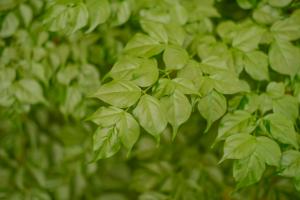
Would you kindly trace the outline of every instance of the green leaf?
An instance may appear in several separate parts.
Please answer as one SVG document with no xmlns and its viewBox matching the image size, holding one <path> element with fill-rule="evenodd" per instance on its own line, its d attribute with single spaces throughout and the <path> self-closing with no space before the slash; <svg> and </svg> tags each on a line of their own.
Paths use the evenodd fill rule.
<svg viewBox="0 0 300 200">
<path fill-rule="evenodd" d="M 279 19 L 280 19 L 280 10 L 273 7 L 267 4 L 262 4 L 262 5 L 255 9 L 252 16 L 258 23 L 266 24 L 270 24 Z"/>
<path fill-rule="evenodd" d="M 160 101 L 162 106 L 165 108 L 167 121 L 172 125 L 173 129 L 173 139 L 174 139 L 177 133 L 179 126 L 188 120 L 190 116 L 192 111 L 192 107 L 187 97 L 179 90 L 175 90 L 175 92 L 169 96 L 167 96 L 163 97 Z"/>
<path fill-rule="evenodd" d="M 170 14 L 173 21 L 173 22 L 178 24 L 183 25 L 187 22 L 188 18 L 188 13 L 186 9 L 179 3 L 175 2 L 176 3 L 172 3 Z"/>
<path fill-rule="evenodd" d="M 258 51 L 251 51 L 253 52 L 248 52 L 244 54 L 244 66 L 246 71 L 253 79 L 258 80 L 267 80 L 269 79 L 268 70 L 268 56 L 263 53 L 264 52 Z"/>
<path fill-rule="evenodd" d="M 289 42 L 287 41 L 280 40 L 276 40 L 276 41 L 272 43 L 269 53 L 269 58 L 270 64 L 272 69 L 281 74 L 293 76 L 296 75 L 300 68 L 300 50 Z"/>
<path fill-rule="evenodd" d="M 182 46 L 184 42 L 186 37 L 186 33 L 183 27 L 177 24 L 169 23 L 164 25 L 168 36 L 168 42 L 171 44 Z"/>
<path fill-rule="evenodd" d="M 209 93 L 209 94 L 202 98 L 198 101 L 198 109 L 200 113 L 207 121 L 207 126 L 205 132 L 208 131 L 213 122 L 214 122 L 224 115 L 226 111 L 227 108 L 226 99 L 223 95 L 213 90 L 213 91 Z"/>
<path fill-rule="evenodd" d="M 27 104 L 34 104 L 38 103 L 45 102 L 45 99 L 43 95 L 43 90 L 39 83 L 36 81 L 32 79 L 22 79 L 15 83 L 14 88 L 14 93 L 17 99 L 21 102 Z"/>
<path fill-rule="evenodd" d="M 102 127 L 106 127 L 111 126 L 115 124 L 119 121 L 121 116 L 124 111 L 121 109 L 111 106 L 109 107 L 101 107 L 95 112 L 90 116 L 86 119 L 92 121 L 98 125 Z"/>
<path fill-rule="evenodd" d="M 74 9 L 74 13 L 75 13 L 73 21 L 74 25 L 74 26 L 71 33 L 73 33 L 87 25 L 89 17 L 88 9 L 87 8 L 85 4 L 81 3 L 79 3 Z"/>
<path fill-rule="evenodd" d="M 284 152 L 283 152 L 280 164 L 281 171 L 280 175 L 293 178 L 300 175 L 300 152 L 298 151 L 293 150 L 289 150 Z"/>
<path fill-rule="evenodd" d="M 238 5 L 242 8 L 245 9 L 249 9 L 253 8 L 254 4 L 253 6 L 253 1 L 249 0 L 237 0 Z"/>
<path fill-rule="evenodd" d="M 179 46 L 172 45 L 168 45 L 165 50 L 163 54 L 163 60 L 165 64 L 167 70 L 178 70 L 183 68 L 187 63 L 189 59 L 189 56 L 186 50 Z"/>
<path fill-rule="evenodd" d="M 19 20 L 16 15 L 12 12 L 9 12 L 5 17 L 2 23 L 0 34 L 0 36 L 4 38 L 12 36 L 17 30 L 19 26 L 20 23 Z"/>
<path fill-rule="evenodd" d="M 278 7 L 284 7 L 291 3 L 293 1 L 291 0 L 268 0 L 268 2 L 271 6 Z"/>
<path fill-rule="evenodd" d="M 237 187 L 239 188 L 248 186 L 253 184 L 259 181 L 261 178 L 265 170 L 265 164 L 261 158 L 255 153 L 253 153 L 253 154 L 246 158 L 239 160 L 235 161 L 233 167 L 233 175 L 235 179 L 238 183 Z"/>
<path fill-rule="evenodd" d="M 259 43 L 261 39 L 263 32 L 263 30 L 257 26 L 251 25 L 253 26 L 247 26 L 240 29 L 237 33 L 232 42 L 232 46 L 242 51 L 247 52 L 257 49 Z"/>
<path fill-rule="evenodd" d="M 284 116 L 276 113 L 275 113 L 265 116 L 264 118 L 269 124 L 269 130 L 268 130 L 271 136 L 275 139 L 284 144 L 289 144 L 296 148 L 298 148 L 297 137 L 294 127 L 293 122 Z"/>
<path fill-rule="evenodd" d="M 285 88 L 284 83 L 280 82 L 270 82 L 267 86 L 266 91 L 268 95 L 269 96 L 274 99 L 277 98 L 283 97 L 285 92 Z"/>
<path fill-rule="evenodd" d="M 150 86 L 156 82 L 159 74 L 156 60 L 154 59 L 140 58 L 136 58 L 129 56 L 125 56 L 115 63 L 109 74 L 113 79 L 118 80 L 128 80 L 133 82 L 142 87 L 146 87 Z"/>
<path fill-rule="evenodd" d="M 89 15 L 89 29 L 87 30 L 87 34 L 88 33 L 94 30 L 98 25 L 103 23 L 107 21 L 107 20 L 110 16 L 111 11 L 110 6 L 108 0 L 87 0 L 86 3 Z"/>
<path fill-rule="evenodd" d="M 251 125 L 252 119 L 251 121 L 252 116 L 249 112 L 245 111 L 238 110 L 234 112 L 226 114 L 222 119 L 219 126 L 217 140 L 222 140 L 226 139 L 230 135 L 238 133 L 243 132 L 249 133 L 253 131 L 255 127 L 252 123 Z"/>
<path fill-rule="evenodd" d="M 148 20 L 141 20 L 140 23 L 143 30 L 147 33 L 153 38 L 157 41 L 164 43 L 168 43 L 168 35 L 166 30 L 163 24 L 160 24 L 160 23 Z"/>
<path fill-rule="evenodd" d="M 134 145 L 137 141 L 139 137 L 140 133 L 140 128 L 137 122 L 133 117 L 132 115 L 126 112 L 124 112 L 120 115 L 120 119 L 117 124 L 117 127 L 119 131 L 119 134 L 122 144 L 130 151 Z"/>
<path fill-rule="evenodd" d="M 162 79 L 159 79 L 158 84 L 153 88 L 154 94 L 155 97 L 160 98 L 164 96 L 168 96 L 172 94 L 175 91 L 176 87 L 176 86 L 172 80 L 164 78 L 160 78 Z"/>
<path fill-rule="evenodd" d="M 178 71 L 177 76 L 178 78 L 182 78 L 185 80 L 190 80 L 194 85 L 197 89 L 197 91 L 200 87 L 202 76 L 202 72 L 200 68 L 199 63 L 194 60 L 190 60 L 183 68 Z"/>
<path fill-rule="evenodd" d="M 156 40 L 144 34 L 138 33 L 126 44 L 126 45 L 124 49 L 124 53 L 136 56 L 145 57 L 150 57 L 158 54 L 163 51 L 164 47 L 163 45 L 162 45 Z"/>
<path fill-rule="evenodd" d="M 180 78 L 179 78 L 172 79 L 173 82 L 176 88 L 177 89 L 183 93 L 184 94 L 193 94 L 197 95 L 198 93 L 198 92 L 194 84 L 190 79 Z"/>
<path fill-rule="evenodd" d="M 128 21 L 130 17 L 132 10 L 131 6 L 129 1 L 123 1 L 119 2 L 114 2 L 112 5 L 113 9 L 114 17 L 112 21 L 112 25 L 117 26 L 121 25 Z"/>
<path fill-rule="evenodd" d="M 208 77 L 212 80 L 213 87 L 219 92 L 223 94 L 232 94 L 244 91 L 246 91 L 241 82 L 235 75 L 235 74 L 227 72 L 219 72 Z"/>
<path fill-rule="evenodd" d="M 134 110 L 133 109 L 133 113 L 137 118 L 140 124 L 146 131 L 152 135 L 157 139 L 159 139 L 160 135 L 166 127 L 167 125 L 166 113 L 164 108 L 161 105 L 158 99 L 149 95 L 145 94 L 141 98 L 138 104 Z"/>
<path fill-rule="evenodd" d="M 140 97 L 141 95 L 141 89 L 133 83 L 129 81 L 122 80 L 118 81 L 112 81 L 101 86 L 92 96 L 98 98 L 103 101 L 107 103 L 120 108 L 124 108 L 129 107 L 136 103 Z"/>
<path fill-rule="evenodd" d="M 24 22 L 25 26 L 27 27 L 31 22 L 33 18 L 33 13 L 31 7 L 25 4 L 21 4 L 19 10 L 20 8 L 20 13 Z"/>
<path fill-rule="evenodd" d="M 273 33 L 276 38 L 283 40 L 296 40 L 300 38 L 300 25 L 299 20 L 291 17 L 286 19 L 278 21 L 273 24 L 271 28 L 271 32 Z"/>
<path fill-rule="evenodd" d="M 261 136 L 256 138 L 257 140 L 256 152 L 260 159 L 264 161 L 267 164 L 273 166 L 279 166 L 281 157 L 281 151 L 279 145 L 274 141 L 273 140 L 263 136 Z"/>
<path fill-rule="evenodd" d="M 96 131 L 93 136 L 93 143 L 94 157 L 94 161 L 101 159 L 108 158 L 112 156 L 117 153 L 120 149 L 121 145 L 120 144 L 120 138 L 119 140 L 117 129 L 114 127 L 103 128 L 99 127 Z"/>
<path fill-rule="evenodd" d="M 70 114 L 74 113 L 77 106 L 78 106 L 82 99 L 82 94 L 78 88 L 79 87 L 73 86 L 71 86 L 67 88 L 65 100 L 63 104 L 61 105 L 60 109 L 62 113 L 66 114 Z"/>
<path fill-rule="evenodd" d="M 290 120 L 294 122 L 295 122 L 298 117 L 299 113 L 299 109 L 298 102 L 297 98 L 292 96 L 286 95 L 283 96 L 283 97 L 276 99 L 273 100 L 273 112 L 284 116 Z"/>
<path fill-rule="evenodd" d="M 243 159 L 249 156 L 255 151 L 256 145 L 256 138 L 253 136 L 248 134 L 242 133 L 237 133 L 239 134 L 232 135 L 228 137 L 225 141 L 224 146 L 224 153 L 222 158 L 220 162 L 219 163 L 227 159 Z"/>
</svg>

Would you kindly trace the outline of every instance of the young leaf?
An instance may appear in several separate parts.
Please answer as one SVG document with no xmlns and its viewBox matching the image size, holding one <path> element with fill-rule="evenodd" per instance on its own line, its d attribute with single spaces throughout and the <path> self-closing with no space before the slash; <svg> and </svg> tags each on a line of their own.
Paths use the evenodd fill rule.
<svg viewBox="0 0 300 200">
<path fill-rule="evenodd" d="M 272 69 L 281 74 L 293 76 L 299 71 L 300 67 L 300 49 L 297 47 L 291 44 L 290 42 L 281 40 L 276 40 L 276 41 L 272 43 L 269 53 L 269 58 L 270 64 Z"/>
<path fill-rule="evenodd" d="M 129 107 L 136 103 L 140 97 L 141 95 L 141 89 L 133 83 L 129 81 L 122 80 L 119 81 L 112 81 L 108 83 L 101 86 L 92 96 L 98 98 L 103 101 L 107 103 L 120 108 L 124 108 Z"/>
<path fill-rule="evenodd" d="M 173 82 L 176 88 L 177 89 L 183 93 L 184 94 L 193 94 L 197 95 L 198 93 L 196 87 L 195 87 L 193 82 L 191 80 L 183 78 L 176 78 L 171 80 L 173 81 Z"/>
<path fill-rule="evenodd" d="M 98 25 L 103 23 L 109 18 L 111 11 L 110 6 L 108 0 L 87 0 L 86 3 L 89 15 L 89 29 L 87 30 L 87 34 L 88 33 L 94 30 Z"/>
<path fill-rule="evenodd" d="M 220 118 L 221 116 L 225 114 L 227 106 L 226 102 L 226 98 L 221 94 L 213 90 L 213 91 L 209 93 L 209 94 L 198 101 L 198 109 L 200 113 L 207 121 L 207 126 L 205 132 L 208 131 L 213 122 Z"/>
<path fill-rule="evenodd" d="M 232 94 L 244 91 L 246 91 L 246 90 L 241 82 L 235 75 L 235 74 L 227 72 L 219 72 L 208 77 L 212 80 L 213 86 L 217 91 L 223 94 Z"/>
<path fill-rule="evenodd" d="M 147 87 L 153 84 L 157 81 L 159 73 L 158 70 L 157 63 L 155 59 L 141 58 L 137 58 L 129 56 L 126 56 L 122 58 L 117 62 L 115 64 L 109 73 L 112 78 L 116 80 L 128 80 L 133 82 L 142 87 Z"/>
<path fill-rule="evenodd" d="M 299 114 L 299 108 L 297 98 L 289 95 L 284 95 L 283 97 L 276 99 L 273 100 L 273 109 L 274 113 L 276 113 L 282 115 L 286 117 L 293 122 L 295 122 Z"/>
<path fill-rule="evenodd" d="M 293 178 L 300 175 L 300 153 L 299 151 L 291 150 L 290 150 L 283 152 L 280 164 L 281 171 L 280 175 Z"/>
<path fill-rule="evenodd" d="M 256 139 L 254 136 L 244 133 L 239 133 L 229 137 L 225 140 L 224 147 L 224 153 L 222 158 L 220 162 L 219 163 L 227 159 L 243 159 L 249 156 L 255 151 L 256 145 Z"/>
<path fill-rule="evenodd" d="M 152 135 L 157 139 L 159 139 L 160 135 L 167 125 L 167 121 L 164 108 L 162 107 L 158 99 L 149 95 L 145 94 L 141 98 L 138 104 L 134 110 L 133 113 L 137 118 L 140 124 L 146 131 Z"/>
<path fill-rule="evenodd" d="M 240 132 L 244 132 L 248 133 L 254 130 L 255 127 L 252 123 L 251 125 L 251 120 L 252 116 L 249 112 L 245 111 L 238 110 L 234 112 L 226 114 L 222 119 L 219 126 L 217 140 L 223 140 L 227 138 L 229 136 Z"/>
<path fill-rule="evenodd" d="M 134 145 L 137 141 L 140 134 L 140 128 L 136 120 L 134 119 L 132 115 L 126 112 L 124 112 L 120 115 L 120 119 L 117 124 L 117 127 L 119 131 L 119 136 L 122 143 L 126 148 L 130 151 Z"/>
<path fill-rule="evenodd" d="M 276 113 L 275 113 L 265 116 L 264 119 L 269 123 L 270 129 L 269 127 L 269 132 L 272 137 L 280 142 L 285 144 L 289 144 L 296 148 L 298 148 L 297 137 L 293 124 L 294 123 L 284 116 Z"/>
<path fill-rule="evenodd" d="M 5 17 L 1 27 L 0 36 L 4 38 L 12 36 L 17 30 L 20 23 L 19 20 L 16 15 L 13 12 L 9 12 Z"/>
<path fill-rule="evenodd" d="M 165 64 L 167 70 L 178 70 L 183 68 L 187 63 L 189 59 L 189 56 L 185 49 L 181 48 L 183 47 L 172 45 L 168 45 L 165 50 L 163 54 L 163 60 Z"/>
<path fill-rule="evenodd" d="M 244 66 L 246 71 L 253 79 L 258 80 L 267 80 L 269 79 L 268 70 L 268 57 L 263 52 L 259 51 L 251 51 L 253 52 L 249 52 L 245 53 L 244 58 Z"/>
<path fill-rule="evenodd" d="M 148 20 L 142 20 L 140 21 L 142 29 L 146 32 L 153 38 L 158 41 L 164 43 L 168 43 L 168 35 L 164 26 L 164 25 L 157 22 L 152 21 Z"/>
<path fill-rule="evenodd" d="M 159 44 L 160 43 L 156 40 L 144 34 L 138 33 L 127 43 L 127 44 L 124 49 L 124 53 L 136 56 L 145 57 L 151 57 L 158 54 L 163 51 L 164 47 L 163 45 Z"/>
<path fill-rule="evenodd" d="M 272 33 L 274 34 L 276 38 L 284 40 L 296 40 L 300 38 L 300 25 L 299 21 L 294 18 L 291 17 L 286 19 L 278 21 L 273 24 L 271 28 Z"/>
<path fill-rule="evenodd" d="M 95 112 L 90 116 L 86 119 L 92 121 L 98 125 L 102 127 L 106 127 L 111 126 L 115 124 L 119 121 L 121 116 L 124 111 L 121 109 L 111 106 L 109 107 L 101 107 Z"/>
<path fill-rule="evenodd" d="M 232 42 L 232 46 L 242 51 L 247 52 L 257 49 L 259 43 L 261 39 L 263 31 L 260 27 L 252 25 L 253 26 L 247 26 L 240 29 L 237 33 Z"/>
<path fill-rule="evenodd" d="M 274 141 L 273 140 L 263 136 L 261 136 L 256 138 L 257 142 L 256 148 L 256 152 L 260 159 L 264 161 L 267 164 L 273 166 L 279 166 L 281 155 L 281 151 L 279 145 Z"/>
<path fill-rule="evenodd" d="M 291 0 L 268 0 L 268 2 L 271 6 L 278 7 L 284 7 L 291 3 L 293 1 Z"/>
<path fill-rule="evenodd" d="M 181 91 L 177 90 L 175 90 L 175 92 L 169 96 L 166 96 L 161 99 L 161 105 L 165 108 L 167 121 L 172 125 L 173 129 L 173 139 L 175 138 L 179 126 L 189 119 L 190 115 L 191 115 L 192 107 L 188 99 Z"/>
<path fill-rule="evenodd" d="M 284 96 L 285 88 L 284 84 L 281 82 L 270 82 L 267 86 L 266 91 L 268 95 L 269 96 L 274 99 L 277 98 L 283 97 Z"/>
<path fill-rule="evenodd" d="M 253 153 L 253 154 L 246 158 L 240 160 L 236 160 L 234 163 L 233 168 L 233 175 L 235 179 L 238 183 L 237 187 L 239 188 L 248 186 L 253 184 L 259 181 L 261 178 L 265 170 L 265 164 L 263 160 L 255 153 Z"/>
<path fill-rule="evenodd" d="M 121 145 L 120 144 L 120 139 L 119 139 L 117 130 L 114 126 L 112 127 L 104 128 L 100 127 L 97 129 L 93 136 L 93 143 L 94 157 L 94 161 L 101 159 L 108 158 L 112 156 L 117 153 L 120 149 Z"/>
<path fill-rule="evenodd" d="M 14 92 L 16 97 L 19 101 L 23 103 L 34 104 L 41 102 L 45 102 L 45 99 L 43 95 L 43 90 L 39 83 L 36 81 L 32 79 L 22 79 L 15 83 L 14 88 Z"/>
</svg>

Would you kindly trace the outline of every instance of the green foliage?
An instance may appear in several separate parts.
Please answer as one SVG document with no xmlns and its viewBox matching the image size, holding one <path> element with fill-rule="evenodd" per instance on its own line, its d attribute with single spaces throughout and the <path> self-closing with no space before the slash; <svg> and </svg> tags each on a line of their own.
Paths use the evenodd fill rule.
<svg viewBox="0 0 300 200">
<path fill-rule="evenodd" d="M 4 0 L 0 2 L 0 189 L 0 199 L 86 199 L 125 200 L 129 199 L 150 200 L 247 199 L 299 199 L 300 181 L 300 166 L 299 137 L 300 123 L 299 112 L 300 92 L 300 2 L 289 0 L 219 0 L 123 0 L 26 0 L 22 1 Z"/>
</svg>

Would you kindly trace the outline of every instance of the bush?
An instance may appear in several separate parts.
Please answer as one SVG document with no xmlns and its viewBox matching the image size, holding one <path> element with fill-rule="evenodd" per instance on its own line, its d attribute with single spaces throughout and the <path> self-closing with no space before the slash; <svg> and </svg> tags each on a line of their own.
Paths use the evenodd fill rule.
<svg viewBox="0 0 300 200">
<path fill-rule="evenodd" d="M 300 2 L 290 0 L 217 0 L 55 0 L 1 0 L 0 8 L 0 199 L 59 199 L 142 200 L 265 199 L 300 199 L 299 105 L 300 97 Z"/>
</svg>

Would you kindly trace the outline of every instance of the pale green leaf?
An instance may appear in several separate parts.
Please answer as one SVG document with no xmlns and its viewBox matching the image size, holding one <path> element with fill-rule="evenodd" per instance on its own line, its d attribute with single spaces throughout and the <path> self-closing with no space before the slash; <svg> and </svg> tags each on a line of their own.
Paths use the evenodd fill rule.
<svg viewBox="0 0 300 200">
<path fill-rule="evenodd" d="M 234 112 L 226 114 L 222 119 L 219 126 L 217 140 L 223 140 L 225 139 L 229 136 L 240 132 L 244 132 L 249 133 L 254 130 L 255 127 L 252 123 L 251 125 L 252 120 L 251 122 L 252 115 L 249 112 L 245 111 L 238 110 Z"/>
<path fill-rule="evenodd" d="M 144 34 L 138 33 L 137 33 L 126 45 L 124 49 L 124 53 L 136 56 L 146 57 L 150 57 L 158 54 L 163 51 L 164 47 L 164 46 L 159 43 L 160 42 Z"/>
<path fill-rule="evenodd" d="M 300 152 L 298 151 L 293 150 L 289 150 L 284 152 L 283 152 L 280 164 L 281 171 L 280 175 L 293 178 L 300 175 Z"/>
<path fill-rule="evenodd" d="M 133 109 L 133 114 L 135 115 L 138 120 L 140 124 L 146 131 L 152 135 L 157 139 L 159 139 L 161 133 L 163 132 L 167 125 L 166 113 L 164 108 L 161 105 L 161 104 L 158 99 L 149 95 L 145 94 L 141 98 L 138 104 L 134 110 Z"/>
<path fill-rule="evenodd" d="M 253 52 L 248 52 L 244 54 L 244 66 L 246 71 L 253 79 L 258 80 L 267 80 L 269 79 L 268 70 L 268 56 L 263 53 L 264 52 L 258 51 L 251 51 Z"/>
<path fill-rule="evenodd" d="M 213 86 L 217 91 L 223 94 L 232 94 L 244 91 L 246 91 L 246 90 L 241 82 L 235 74 L 228 72 L 219 72 L 208 77 L 212 80 Z"/>
<path fill-rule="evenodd" d="M 293 1 L 291 0 L 268 0 L 268 2 L 271 6 L 278 7 L 284 7 L 291 3 Z"/>
<path fill-rule="evenodd" d="M 16 15 L 12 12 L 11 12 L 7 14 L 4 19 L 1 26 L 0 36 L 4 38 L 12 36 L 17 30 L 19 26 L 20 23 L 19 20 Z"/>
<path fill-rule="evenodd" d="M 233 168 L 233 176 L 234 178 L 238 183 L 237 187 L 239 188 L 248 186 L 253 184 L 259 181 L 261 178 L 265 170 L 265 165 L 264 161 L 260 157 L 260 156 L 255 153 L 251 153 L 253 154 L 248 157 L 240 160 L 236 160 L 234 163 Z"/>
<path fill-rule="evenodd" d="M 141 20 L 140 23 L 143 30 L 147 33 L 153 38 L 158 41 L 164 43 L 168 43 L 168 35 L 166 30 L 163 24 L 160 24 L 160 23 L 148 20 Z"/>
<path fill-rule="evenodd" d="M 129 107 L 136 103 L 140 97 L 141 95 L 141 89 L 133 83 L 129 81 L 121 80 L 123 81 L 112 81 L 101 86 L 92 96 L 98 98 L 103 101 L 107 103 L 115 106 L 120 108 L 124 108 Z"/>
<path fill-rule="evenodd" d="M 166 117 L 168 122 L 172 125 L 173 129 L 173 140 L 177 134 L 177 130 L 179 126 L 188 120 L 190 116 L 192 111 L 192 107 L 188 99 L 181 91 L 177 90 L 175 90 L 175 92 L 169 96 L 167 96 L 163 97 L 160 101 L 162 106 L 163 106 L 166 111 Z"/>
<path fill-rule="evenodd" d="M 257 26 L 251 25 L 253 26 L 247 26 L 240 29 L 237 33 L 233 39 L 232 44 L 232 46 L 242 51 L 247 52 L 257 49 L 261 38 L 263 33 L 263 30 Z"/>
<path fill-rule="evenodd" d="M 138 86 L 145 87 L 149 86 L 153 84 L 157 81 L 159 73 L 158 70 L 157 63 L 155 59 L 140 58 L 130 57 L 132 56 L 127 56 L 120 59 L 115 64 L 109 73 L 112 78 L 116 80 L 128 80 L 133 82 L 137 84 Z"/>
<path fill-rule="evenodd" d="M 265 119 L 267 123 L 267 127 L 270 135 L 275 139 L 284 144 L 289 144 L 296 148 L 298 148 L 297 138 L 297 134 L 295 131 L 294 127 L 293 122 L 284 116 L 276 113 L 275 113 L 265 116 L 264 119 Z"/>
<path fill-rule="evenodd" d="M 93 136 L 93 143 L 94 157 L 94 161 L 101 159 L 108 158 L 112 156 L 117 153 L 120 149 L 121 145 L 120 146 L 120 141 L 117 130 L 115 127 L 101 128 L 100 126 L 96 131 Z"/>
<path fill-rule="evenodd" d="M 106 127 L 111 126 L 115 124 L 119 121 L 121 116 L 123 112 L 124 111 L 120 109 L 112 106 L 108 107 L 101 107 L 95 112 L 90 116 L 86 119 L 92 121 L 98 125 L 102 127 Z"/>
<path fill-rule="evenodd" d="M 173 81 L 173 82 L 176 88 L 177 89 L 183 93 L 184 94 L 193 94 L 197 95 L 198 93 L 197 89 L 194 84 L 190 79 L 180 78 L 176 78 L 171 80 Z"/>
<path fill-rule="evenodd" d="M 297 98 L 289 95 L 284 95 L 283 97 L 276 99 L 273 100 L 273 109 L 274 113 L 276 113 L 282 115 L 286 117 L 290 120 L 294 122 L 295 122 L 299 114 L 299 109 L 298 102 Z"/>
<path fill-rule="evenodd" d="M 200 68 L 199 63 L 194 60 L 190 60 L 183 68 L 178 71 L 177 76 L 179 78 L 185 78 L 183 79 L 187 80 L 189 79 L 194 85 L 197 89 L 197 91 L 200 87 L 202 76 L 202 72 Z"/>
<path fill-rule="evenodd" d="M 87 0 L 86 3 L 89 15 L 89 28 L 86 32 L 90 32 L 94 30 L 98 25 L 103 23 L 106 22 L 110 15 L 111 11 L 111 9 L 108 0 Z"/>
<path fill-rule="evenodd" d="M 34 104 L 38 103 L 45 102 L 45 99 L 43 95 L 43 90 L 40 84 L 36 81 L 32 79 L 22 79 L 20 80 L 14 84 L 14 93 L 17 99 L 21 102 L 27 104 Z"/>
<path fill-rule="evenodd" d="M 274 141 L 273 140 L 263 136 L 261 136 L 256 138 L 257 140 L 256 152 L 260 159 L 267 163 L 268 165 L 275 166 L 279 166 L 280 161 L 281 157 L 281 151 L 279 145 Z"/>
<path fill-rule="evenodd" d="M 163 60 L 165 64 L 167 70 L 178 70 L 183 68 L 187 63 L 189 59 L 189 56 L 186 50 L 183 48 L 179 46 L 172 45 L 168 45 L 165 50 L 163 54 Z"/>
<path fill-rule="evenodd" d="M 20 8 L 20 13 L 24 22 L 25 26 L 28 26 L 31 22 L 33 18 L 33 13 L 31 7 L 25 4 L 21 4 L 19 10 Z"/>
<path fill-rule="evenodd" d="M 139 125 L 132 115 L 126 112 L 123 112 L 120 117 L 120 119 L 117 124 L 117 127 L 119 131 L 119 136 L 122 143 L 126 148 L 130 151 L 134 145 L 137 141 L 139 137 L 140 133 L 140 129 Z"/>
<path fill-rule="evenodd" d="M 289 42 L 287 41 L 279 40 L 275 40 L 277 41 L 273 42 L 270 48 L 269 53 L 269 59 L 271 68 L 277 72 L 281 74 L 293 76 L 299 71 L 300 67 L 300 49 Z"/>
<path fill-rule="evenodd" d="M 278 21 L 273 24 L 271 28 L 271 32 L 273 33 L 276 38 L 284 40 L 296 40 L 300 38 L 300 21 L 295 18 L 291 17 L 286 19 Z"/>
<path fill-rule="evenodd" d="M 224 147 L 224 153 L 222 158 L 220 162 L 221 162 L 227 159 L 242 159 L 246 158 L 252 154 L 255 150 L 256 146 L 256 139 L 254 136 L 247 134 L 243 133 L 239 133 L 229 137 L 225 140 Z"/>
<path fill-rule="evenodd" d="M 285 88 L 284 83 L 280 82 L 270 82 L 267 86 L 266 91 L 268 96 L 269 96 L 274 99 L 279 98 L 284 96 Z"/>
<path fill-rule="evenodd" d="M 201 115 L 207 120 L 207 124 L 206 131 L 209 129 L 213 122 L 217 120 L 225 114 L 227 106 L 226 102 L 226 98 L 221 94 L 213 90 L 212 92 L 211 92 L 206 96 L 202 98 L 198 101 L 198 109 Z"/>
</svg>

